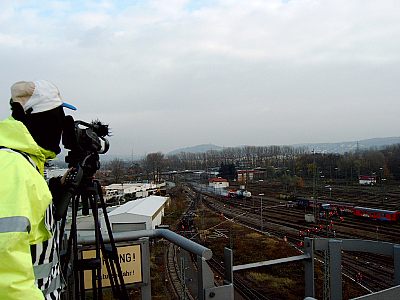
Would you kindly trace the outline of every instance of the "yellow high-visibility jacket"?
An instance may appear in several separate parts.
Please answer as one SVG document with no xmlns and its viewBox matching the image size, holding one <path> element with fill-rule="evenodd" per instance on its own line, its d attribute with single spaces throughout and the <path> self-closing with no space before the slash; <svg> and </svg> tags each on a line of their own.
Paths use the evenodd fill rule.
<svg viewBox="0 0 400 300">
<path fill-rule="evenodd" d="M 45 159 L 54 158 L 55 154 L 38 146 L 23 123 L 10 118 L 0 122 L 0 299 L 43 299 L 43 294 L 35 285 L 35 280 L 30 249 L 30 245 L 40 243 L 49 239 L 51 235 L 44 222 L 44 214 L 52 199 L 51 194 L 43 175 Z"/>
</svg>

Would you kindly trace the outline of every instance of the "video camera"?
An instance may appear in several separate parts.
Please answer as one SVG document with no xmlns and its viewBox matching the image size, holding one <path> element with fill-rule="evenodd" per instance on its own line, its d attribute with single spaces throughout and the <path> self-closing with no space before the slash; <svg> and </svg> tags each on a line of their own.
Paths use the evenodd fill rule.
<svg viewBox="0 0 400 300">
<path fill-rule="evenodd" d="M 69 150 L 67 155 L 65 161 L 70 169 L 65 179 L 65 183 L 66 189 L 60 202 L 56 206 L 56 210 L 55 215 L 58 220 L 62 218 L 65 214 L 71 198 L 86 187 L 92 179 L 94 174 L 100 167 L 99 154 L 103 154 L 107 152 L 109 148 L 109 142 L 106 138 L 109 134 L 109 130 L 108 125 L 103 124 L 98 120 L 89 123 L 79 120 L 75 121 L 72 116 L 66 116 L 64 122 L 62 140 L 64 147 Z M 83 210 L 82 211 L 84 215 L 89 214 L 88 202 L 84 199 L 82 201 Z"/>
<path fill-rule="evenodd" d="M 89 157 L 93 156 L 98 157 L 98 154 L 103 154 L 107 152 L 109 148 L 109 142 L 105 137 L 109 135 L 108 125 L 103 124 L 97 120 L 89 124 L 89 123 L 82 121 L 76 121 L 70 116 L 66 116 L 65 119 L 62 141 L 65 148 L 70 150 L 65 160 L 69 167 L 75 167 L 80 164 L 83 167 L 89 167 L 95 171 L 100 167 L 99 165 L 93 166 L 86 161 Z"/>
</svg>

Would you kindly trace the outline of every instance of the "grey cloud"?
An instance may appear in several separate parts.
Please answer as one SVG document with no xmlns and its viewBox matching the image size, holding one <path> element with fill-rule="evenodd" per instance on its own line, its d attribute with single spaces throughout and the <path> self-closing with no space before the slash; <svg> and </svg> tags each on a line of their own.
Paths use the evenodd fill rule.
<svg viewBox="0 0 400 300">
<path fill-rule="evenodd" d="M 8 114 L 9 87 L 14 81 L 41 78 L 50 79 L 58 85 L 63 96 L 79 107 L 74 117 L 87 120 L 99 118 L 110 124 L 113 129 L 111 153 L 119 154 L 142 153 L 154 151 L 168 151 L 178 147 L 204 143 L 213 143 L 228 146 L 243 144 L 261 145 L 335 141 L 397 135 L 400 89 L 397 81 L 399 77 L 400 49 L 397 1 L 288 1 L 218 1 L 202 6 L 191 5 L 190 1 L 142 1 L 140 5 L 120 6 L 111 0 L 98 7 L 95 2 L 83 3 L 78 12 L 71 6 L 56 5 L 56 10 L 44 13 L 46 7 L 25 8 L 22 1 L 14 11 L 9 1 L 0 3 L 0 62 L 4 71 L 0 76 L 0 95 L 6 105 L 0 106 L 0 116 L 5 118 Z M 13 22 L 18 15 L 26 16 L 20 24 Z"/>
</svg>

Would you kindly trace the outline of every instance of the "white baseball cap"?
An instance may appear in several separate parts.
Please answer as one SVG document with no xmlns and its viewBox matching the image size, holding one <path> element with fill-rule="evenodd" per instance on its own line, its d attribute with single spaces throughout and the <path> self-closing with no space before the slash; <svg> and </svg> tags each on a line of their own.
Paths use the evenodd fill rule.
<svg viewBox="0 0 400 300">
<path fill-rule="evenodd" d="M 35 81 L 21 81 L 14 83 L 11 87 L 11 97 L 14 102 L 19 102 L 23 107 L 25 112 L 34 114 L 50 110 L 55 108 L 61 106 L 68 108 L 72 110 L 76 110 L 76 107 L 63 101 L 60 95 L 58 88 L 52 83 L 46 80 L 39 80 Z"/>
</svg>

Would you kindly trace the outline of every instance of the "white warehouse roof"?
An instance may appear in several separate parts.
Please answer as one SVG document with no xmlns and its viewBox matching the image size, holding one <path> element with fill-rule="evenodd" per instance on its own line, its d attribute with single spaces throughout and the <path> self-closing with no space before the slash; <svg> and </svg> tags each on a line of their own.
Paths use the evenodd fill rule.
<svg viewBox="0 0 400 300">
<path fill-rule="evenodd" d="M 157 185 L 155 184 L 143 183 L 127 183 L 123 184 L 110 184 L 110 185 L 103 187 L 107 190 L 120 190 L 122 191 L 127 190 L 136 191 L 140 191 L 157 188 Z"/>
<path fill-rule="evenodd" d="M 138 215 L 152 217 L 152 218 L 158 213 L 160 209 L 162 209 L 165 203 L 168 199 L 168 197 L 156 196 L 153 195 L 148 197 L 139 199 L 132 201 L 130 201 L 118 207 L 108 214 L 110 216 L 108 217 L 124 214 Z"/>
</svg>

